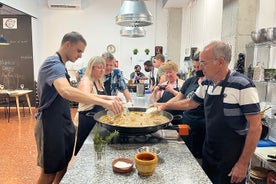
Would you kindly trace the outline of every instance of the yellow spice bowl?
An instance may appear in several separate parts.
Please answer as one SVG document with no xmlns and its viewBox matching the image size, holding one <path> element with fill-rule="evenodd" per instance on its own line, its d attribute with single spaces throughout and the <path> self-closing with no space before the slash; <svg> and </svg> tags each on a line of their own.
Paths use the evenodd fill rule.
<svg viewBox="0 0 276 184">
<path fill-rule="evenodd" d="M 134 157 L 135 162 L 135 166 L 138 171 L 138 173 L 142 176 L 150 176 L 154 173 L 156 166 L 157 168 L 158 159 L 157 155 L 149 152 L 139 152 L 141 153 L 137 153 Z"/>
</svg>

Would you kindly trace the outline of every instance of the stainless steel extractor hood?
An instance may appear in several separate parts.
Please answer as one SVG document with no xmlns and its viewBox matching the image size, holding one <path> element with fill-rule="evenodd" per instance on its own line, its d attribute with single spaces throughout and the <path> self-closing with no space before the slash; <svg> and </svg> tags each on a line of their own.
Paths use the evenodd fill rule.
<svg viewBox="0 0 276 184">
<path fill-rule="evenodd" d="M 143 37 L 145 36 L 146 32 L 143 27 L 122 27 L 120 31 L 121 36 L 134 38 Z"/>
<path fill-rule="evenodd" d="M 152 17 L 151 13 L 147 10 L 145 3 L 143 0 L 125 0 L 122 5 L 118 15 L 116 17 L 116 23 L 121 26 L 135 27 L 138 26 L 147 26 L 152 24 Z"/>
</svg>

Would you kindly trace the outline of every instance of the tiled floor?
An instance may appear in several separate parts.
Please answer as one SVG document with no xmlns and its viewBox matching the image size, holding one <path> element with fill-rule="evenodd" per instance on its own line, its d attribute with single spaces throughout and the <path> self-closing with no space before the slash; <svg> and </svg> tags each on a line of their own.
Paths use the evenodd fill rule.
<svg viewBox="0 0 276 184">
<path fill-rule="evenodd" d="M 21 122 L 22 123 L 18 122 L 18 118 L 15 109 L 11 114 L 11 118 L 10 122 L 5 118 L 3 109 L 0 109 L 0 184 L 31 184 L 36 183 L 40 172 L 40 168 L 36 164 L 36 156 L 37 154 L 35 141 L 34 136 L 34 130 L 35 120 L 34 115 L 30 115 L 25 109 L 27 115 L 20 117 L 22 118 Z M 75 113 L 75 109 L 72 110 L 72 115 L 76 114 Z M 37 109 L 33 109 L 33 113 L 35 113 Z"/>
</svg>

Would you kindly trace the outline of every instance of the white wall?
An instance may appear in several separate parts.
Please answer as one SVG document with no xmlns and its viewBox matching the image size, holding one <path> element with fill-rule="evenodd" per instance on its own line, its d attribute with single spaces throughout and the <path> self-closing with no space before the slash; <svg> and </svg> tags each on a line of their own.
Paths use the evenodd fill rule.
<svg viewBox="0 0 276 184">
<path fill-rule="evenodd" d="M 181 55 L 180 66 L 183 71 L 186 71 L 185 66 L 183 61 L 184 61 L 185 56 L 190 56 L 190 51 L 189 53 L 191 47 L 198 47 L 201 51 L 204 46 L 208 43 L 213 40 L 221 40 L 222 22 L 222 0 L 197 0 L 192 2 L 187 8 L 183 8 L 182 27 L 181 50 Z"/>
<path fill-rule="evenodd" d="M 276 25 L 276 0 L 259 0 L 259 7 L 258 16 L 256 22 L 256 29 L 266 28 L 271 27 L 275 27 Z"/>
<path fill-rule="evenodd" d="M 119 33 L 121 27 L 115 24 L 115 17 L 120 9 L 122 0 L 82 0 L 83 10 L 52 10 L 48 8 L 47 0 L 28 0 L 28 3 L 21 0 L 2 0 L 3 3 L 27 13 L 38 18 L 33 20 L 33 30 L 35 77 L 36 79 L 38 68 L 45 58 L 55 52 L 58 48 L 63 35 L 73 30 L 78 31 L 83 34 L 88 43 L 86 50 L 83 56 L 76 64 L 73 68 L 77 68 L 85 63 L 93 56 L 100 55 L 105 51 L 108 44 L 114 44 L 116 47 L 115 57 L 119 60 L 119 67 L 124 71 L 126 78 L 133 69 L 133 60 L 132 51 L 135 47 L 140 51 L 137 57 L 141 60 L 145 58 L 144 49 L 150 48 L 150 55 L 154 55 L 154 46 L 163 46 L 163 53 L 167 55 L 167 42 L 168 10 L 162 8 L 162 4 L 161 0 L 151 0 L 145 1 L 148 9 L 152 13 L 154 21 L 153 25 L 145 27 L 147 32 L 145 38 L 129 38 L 121 37 Z M 208 43 L 213 40 L 220 40 L 222 28 L 222 0 L 197 0 L 191 2 L 190 6 L 183 8 L 182 17 L 182 31 L 180 55 L 180 66 L 183 66 L 184 57 L 190 54 L 189 51 L 190 47 L 198 47 L 201 49 Z M 259 8 L 256 23 L 256 28 L 276 26 L 276 0 L 259 0 Z"/>
<path fill-rule="evenodd" d="M 41 63 L 48 56 L 54 53 L 59 47 L 62 36 L 66 33 L 74 30 L 79 32 L 84 36 L 88 43 L 88 44 L 82 58 L 78 60 L 74 66 L 70 65 L 69 67 L 78 68 L 86 63 L 92 56 L 99 55 L 106 51 L 107 45 L 114 44 L 116 48 L 114 55 L 119 61 L 119 67 L 123 70 L 126 77 L 133 71 L 133 68 L 131 60 L 132 55 L 132 51 L 135 47 L 139 50 L 138 57 L 143 58 L 145 54 L 144 51 L 146 48 L 150 49 L 150 55 L 154 55 L 154 48 L 156 45 L 160 45 L 164 47 L 164 51 L 166 51 L 167 40 L 166 36 L 167 24 L 166 22 L 167 18 L 167 11 L 162 8 L 162 3 L 158 0 L 154 0 L 146 1 L 146 5 L 148 9 L 152 14 L 154 19 L 153 25 L 145 27 L 146 32 L 146 36 L 142 38 L 129 38 L 120 36 L 120 27 L 115 22 L 115 17 L 118 13 L 121 6 L 121 0 L 83 0 L 85 5 L 82 10 L 54 10 L 48 8 L 45 0 L 40 0 L 39 7 L 39 21 L 38 25 L 39 33 L 39 62 Z"/>
</svg>

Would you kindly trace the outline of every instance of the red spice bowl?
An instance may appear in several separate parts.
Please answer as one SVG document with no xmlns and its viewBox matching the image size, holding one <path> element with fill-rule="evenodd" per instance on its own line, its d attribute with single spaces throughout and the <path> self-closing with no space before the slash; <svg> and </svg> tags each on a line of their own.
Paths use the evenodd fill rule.
<svg viewBox="0 0 276 184">
<path fill-rule="evenodd" d="M 112 161 L 112 167 L 114 172 L 123 173 L 127 173 L 132 171 L 133 167 L 133 161 L 129 159 L 125 158 L 118 158 Z"/>
</svg>

